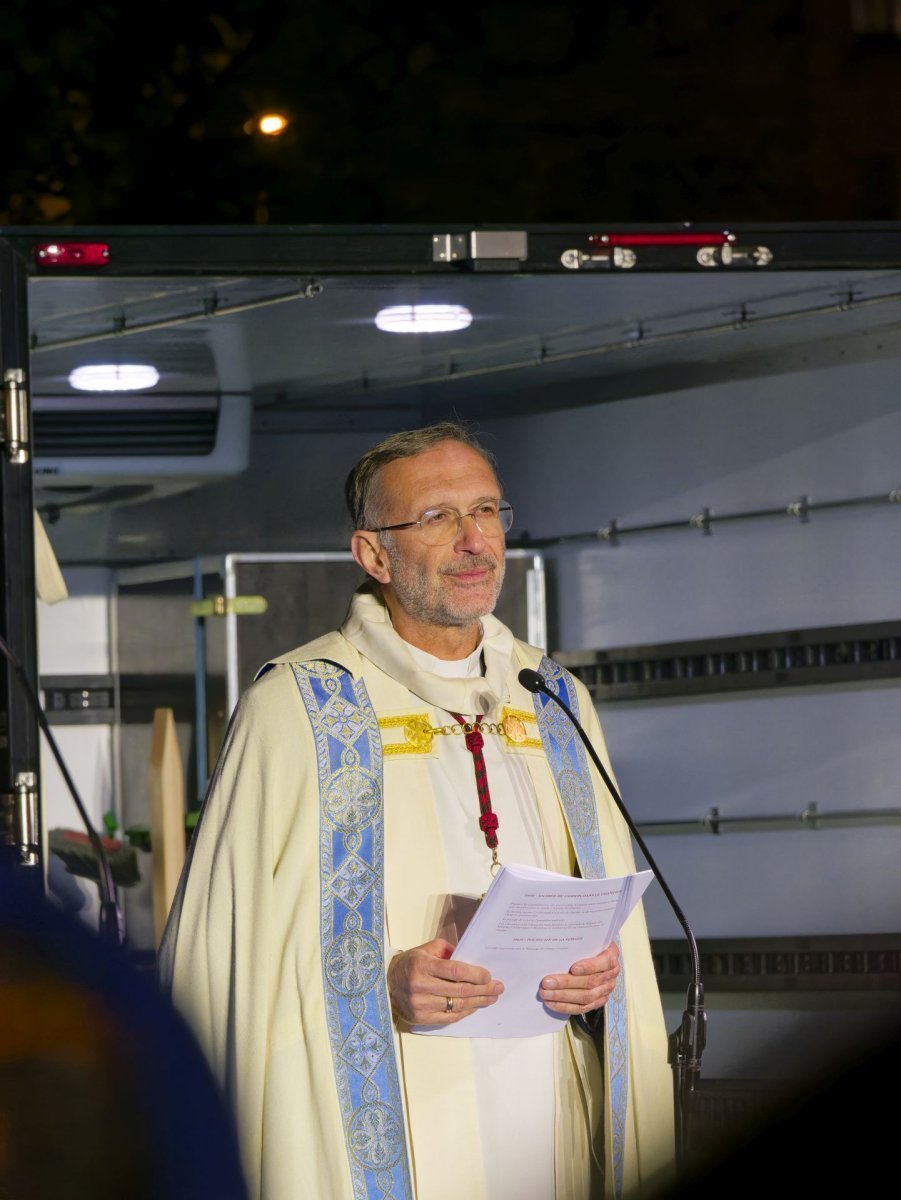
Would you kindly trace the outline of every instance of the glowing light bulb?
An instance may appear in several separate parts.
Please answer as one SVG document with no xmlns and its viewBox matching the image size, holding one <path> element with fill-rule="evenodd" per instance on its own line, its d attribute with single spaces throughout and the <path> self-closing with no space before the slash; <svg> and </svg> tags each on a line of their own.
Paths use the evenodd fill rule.
<svg viewBox="0 0 901 1200">
<path fill-rule="evenodd" d="M 138 391 L 153 387 L 158 383 L 160 376 L 156 368 L 148 364 L 89 364 L 74 369 L 69 375 L 70 386 L 74 389 L 82 391 L 109 392 Z"/>
<path fill-rule="evenodd" d="M 427 333 L 456 331 L 467 328 L 473 319 L 470 311 L 462 305 L 446 304 L 418 304 L 386 307 L 377 313 L 375 319 L 376 326 L 382 331 L 397 333 Z"/>
</svg>

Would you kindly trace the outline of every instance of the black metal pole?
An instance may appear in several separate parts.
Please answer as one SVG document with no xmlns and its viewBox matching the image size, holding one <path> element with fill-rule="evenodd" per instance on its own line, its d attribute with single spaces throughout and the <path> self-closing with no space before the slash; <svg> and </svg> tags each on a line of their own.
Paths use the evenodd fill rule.
<svg viewBox="0 0 901 1200">
<path fill-rule="evenodd" d="M 13 650 L 33 688 L 37 689 L 37 654 L 32 457 L 30 429 L 29 360 L 27 325 L 26 263 L 8 241 L 0 237 L 0 385 L 2 389 L 2 421 L 0 425 L 0 632 Z M 4 659 L 0 663 L 0 714 L 5 726 L 0 732 L 0 866 L 25 874 L 38 893 L 43 894 L 42 837 L 39 801 L 40 769 L 39 732 L 35 716 L 23 699 L 13 672 Z"/>
</svg>

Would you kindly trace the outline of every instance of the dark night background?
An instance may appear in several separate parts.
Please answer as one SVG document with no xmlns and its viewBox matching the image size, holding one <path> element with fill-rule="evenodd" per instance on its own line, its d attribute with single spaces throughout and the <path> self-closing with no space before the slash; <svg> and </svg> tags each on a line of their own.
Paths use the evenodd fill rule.
<svg viewBox="0 0 901 1200">
<path fill-rule="evenodd" d="M 0 224 L 282 224 L 453 221 L 864 220 L 901 219 L 901 2 L 897 0 L 558 0 L 406 7 L 362 0 L 236 0 L 156 0 L 152 5 L 75 5 L 69 0 L 6 0 L 1 17 L 0 95 L 6 117 L 0 196 Z M 278 139 L 244 131 L 245 122 L 268 107 L 287 113 L 291 124 Z"/>
</svg>

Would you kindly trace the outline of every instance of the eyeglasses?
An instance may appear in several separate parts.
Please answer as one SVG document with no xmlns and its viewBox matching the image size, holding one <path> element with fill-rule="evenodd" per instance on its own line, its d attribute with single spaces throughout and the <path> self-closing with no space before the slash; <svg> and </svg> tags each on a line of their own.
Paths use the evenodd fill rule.
<svg viewBox="0 0 901 1200">
<path fill-rule="evenodd" d="M 426 510 L 418 520 L 372 529 L 371 531 L 380 533 L 418 527 L 423 541 L 433 545 L 449 544 L 462 532 L 464 517 L 471 517 L 476 526 L 485 537 L 496 537 L 508 531 L 512 526 L 513 508 L 504 501 L 484 501 L 468 512 L 462 513 L 455 509 L 439 507 Z"/>
</svg>

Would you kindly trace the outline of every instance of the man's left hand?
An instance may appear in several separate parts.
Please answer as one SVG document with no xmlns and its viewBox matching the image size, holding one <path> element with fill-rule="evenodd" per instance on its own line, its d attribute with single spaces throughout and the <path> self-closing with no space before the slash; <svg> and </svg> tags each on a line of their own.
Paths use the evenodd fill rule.
<svg viewBox="0 0 901 1200">
<path fill-rule="evenodd" d="M 569 973 L 545 976 L 541 981 L 539 996 L 549 1010 L 562 1014 L 574 1015 L 587 1013 L 603 1006 L 613 991 L 620 971 L 619 951 L 614 943 L 596 956 L 578 961 L 571 966 Z"/>
</svg>

